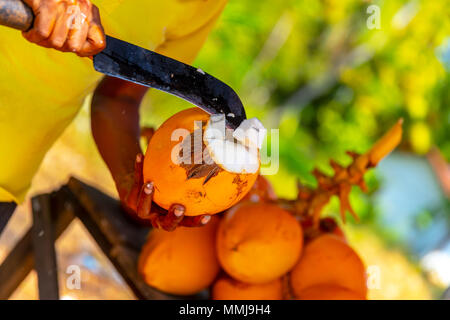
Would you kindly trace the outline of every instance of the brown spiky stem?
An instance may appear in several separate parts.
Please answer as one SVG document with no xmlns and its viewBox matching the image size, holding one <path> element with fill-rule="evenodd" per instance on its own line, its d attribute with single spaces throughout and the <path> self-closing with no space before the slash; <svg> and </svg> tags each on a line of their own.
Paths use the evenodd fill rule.
<svg viewBox="0 0 450 320">
<path fill-rule="evenodd" d="M 294 212 L 294 214 L 302 220 L 313 219 L 313 225 L 317 228 L 319 225 L 321 213 L 324 207 L 330 200 L 334 196 L 338 196 L 340 200 L 340 214 L 343 221 L 345 221 L 347 210 L 358 221 L 358 216 L 354 211 L 350 204 L 349 197 L 352 186 L 358 186 L 363 192 L 367 192 L 367 187 L 364 181 L 364 175 L 368 169 L 375 167 L 381 159 L 391 152 L 400 143 L 402 134 L 402 119 L 400 119 L 369 151 L 362 155 L 354 152 L 346 152 L 353 160 L 350 165 L 344 167 L 332 160 L 329 162 L 334 172 L 333 176 L 328 176 L 316 168 L 312 172 L 317 181 L 317 187 L 313 189 L 298 183 L 298 195 L 296 200 L 286 200 L 282 199 L 278 201 L 280 205 Z"/>
</svg>

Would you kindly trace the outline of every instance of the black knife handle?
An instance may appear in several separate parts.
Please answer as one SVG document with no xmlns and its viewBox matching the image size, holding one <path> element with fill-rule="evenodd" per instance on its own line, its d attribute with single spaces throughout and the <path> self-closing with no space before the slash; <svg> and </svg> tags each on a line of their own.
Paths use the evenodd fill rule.
<svg viewBox="0 0 450 320">
<path fill-rule="evenodd" d="M 5 26 L 23 31 L 29 30 L 33 26 L 34 15 L 30 7 L 20 0 L 0 0 L 0 24 Z"/>
</svg>

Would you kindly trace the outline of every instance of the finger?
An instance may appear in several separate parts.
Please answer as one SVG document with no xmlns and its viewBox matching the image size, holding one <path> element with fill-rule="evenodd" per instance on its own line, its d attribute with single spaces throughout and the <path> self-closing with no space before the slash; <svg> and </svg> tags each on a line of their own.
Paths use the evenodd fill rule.
<svg viewBox="0 0 450 320">
<path fill-rule="evenodd" d="M 92 20 L 88 31 L 87 40 L 84 44 L 79 54 L 81 56 L 87 57 L 88 56 L 92 56 L 100 52 L 104 49 L 106 45 L 105 34 L 103 28 L 101 24 L 100 15 L 97 7 L 93 5 L 92 12 Z"/>
<path fill-rule="evenodd" d="M 47 40 L 49 39 L 44 39 L 46 40 L 42 40 L 41 42 L 36 42 L 37 45 L 47 48 L 52 48 L 52 47 L 49 41 Z"/>
<path fill-rule="evenodd" d="M 173 204 L 169 209 L 167 214 L 158 216 L 158 223 L 160 227 L 167 231 L 172 231 L 176 229 L 176 228 L 183 219 L 184 218 L 185 208 L 183 205 L 177 204 Z"/>
<path fill-rule="evenodd" d="M 72 16 L 71 12 L 64 7 L 64 12 L 60 14 L 55 23 L 53 31 L 48 41 L 50 45 L 54 48 L 62 48 L 65 43 L 68 36 L 71 25 L 71 20 Z"/>
<path fill-rule="evenodd" d="M 179 226 L 192 227 L 199 227 L 205 225 L 211 220 L 211 216 L 209 215 L 203 215 L 199 216 L 192 216 L 194 217 L 189 216 L 185 216 L 183 220 L 179 223 Z"/>
<path fill-rule="evenodd" d="M 101 26 L 95 24 L 91 25 L 88 34 L 87 39 L 79 53 L 79 55 L 83 57 L 87 57 L 95 55 L 102 51 L 106 46 L 106 42 L 103 29 Z"/>
<path fill-rule="evenodd" d="M 102 51 L 106 46 L 106 41 L 104 37 L 104 33 L 102 27 L 97 25 L 92 25 L 89 30 L 87 39 L 79 53 L 79 55 L 83 57 L 87 57 L 95 55 Z"/>
<path fill-rule="evenodd" d="M 52 33 L 56 20 L 58 13 L 58 8 L 55 4 L 51 3 L 46 6 L 39 9 L 35 15 L 35 18 L 33 26 L 31 30 L 22 33 L 25 38 L 29 41 L 34 43 L 38 43 L 43 41 L 49 38 Z"/>
<path fill-rule="evenodd" d="M 73 18 L 68 37 L 66 42 L 65 49 L 72 52 L 78 53 L 81 49 L 86 41 L 89 29 L 89 21 L 91 20 L 90 5 L 84 3 L 80 3 L 79 8 L 80 10 L 75 13 Z"/>
<path fill-rule="evenodd" d="M 131 205 L 137 206 L 143 183 L 143 155 L 140 153 L 136 155 L 136 156 L 133 175 L 133 183 L 131 188 L 128 193 L 127 198 L 127 202 Z"/>
<path fill-rule="evenodd" d="M 136 188 L 139 189 L 140 189 L 143 184 L 143 163 L 144 157 L 142 153 L 138 153 L 136 156 L 134 168 L 134 186 L 138 187 Z"/>
<path fill-rule="evenodd" d="M 167 211 L 156 204 L 154 203 L 152 203 L 151 211 L 147 217 L 145 219 L 150 221 L 151 225 L 155 228 L 161 228 L 160 224 L 160 221 L 159 217 L 167 214 Z"/>
<path fill-rule="evenodd" d="M 152 203 L 154 190 L 153 183 L 151 182 L 147 182 L 149 183 L 144 184 L 141 191 L 139 198 L 137 209 L 137 214 L 140 218 L 144 219 L 149 218 L 151 210 Z"/>
</svg>

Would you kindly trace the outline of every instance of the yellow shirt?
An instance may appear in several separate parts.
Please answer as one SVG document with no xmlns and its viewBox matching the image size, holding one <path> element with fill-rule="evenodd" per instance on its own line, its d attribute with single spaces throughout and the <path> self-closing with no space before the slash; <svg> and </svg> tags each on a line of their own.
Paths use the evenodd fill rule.
<svg viewBox="0 0 450 320">
<path fill-rule="evenodd" d="M 0 202 L 23 201 L 32 179 L 46 153 L 54 142 L 76 115 L 84 99 L 95 87 L 102 75 L 94 70 L 90 59 L 77 57 L 76 55 L 43 48 L 26 41 L 18 31 L 0 27 Z M 156 51 L 187 63 L 191 63 L 226 4 L 226 0 L 92 0 L 100 9 L 102 22 L 107 34 L 151 50 Z"/>
</svg>

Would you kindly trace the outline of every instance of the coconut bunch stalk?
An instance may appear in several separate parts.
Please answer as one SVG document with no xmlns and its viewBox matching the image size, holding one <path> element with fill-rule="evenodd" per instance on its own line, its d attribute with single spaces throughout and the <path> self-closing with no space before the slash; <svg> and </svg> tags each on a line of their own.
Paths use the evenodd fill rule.
<svg viewBox="0 0 450 320">
<path fill-rule="evenodd" d="M 303 185 L 299 181 L 297 185 L 298 191 L 297 199 L 293 200 L 280 199 L 278 202 L 287 208 L 302 220 L 312 219 L 313 226 L 319 229 L 320 221 L 320 217 L 323 209 L 329 202 L 333 196 L 337 196 L 340 201 L 340 216 L 345 224 L 347 211 L 358 221 L 358 216 L 353 209 L 350 203 L 349 198 L 350 193 L 353 186 L 357 186 L 364 192 L 368 191 L 364 178 L 365 173 L 370 169 L 375 167 L 381 160 L 397 147 L 401 140 L 402 134 L 402 119 L 400 119 L 383 137 L 379 139 L 369 151 L 363 154 L 348 151 L 347 154 L 352 158 L 352 162 L 346 167 L 342 166 L 333 160 L 329 160 L 334 172 L 332 176 L 327 175 L 316 168 L 312 172 L 317 181 L 317 187 L 313 188 Z"/>
</svg>

